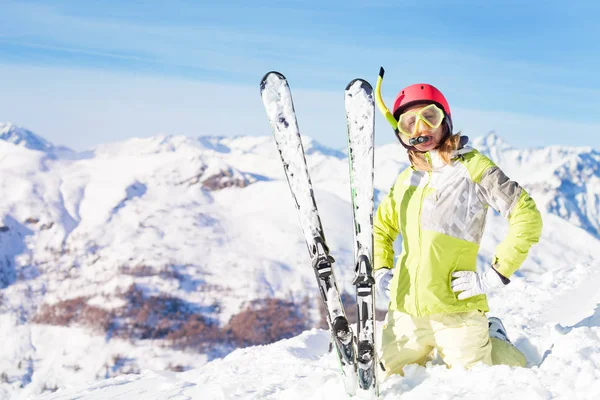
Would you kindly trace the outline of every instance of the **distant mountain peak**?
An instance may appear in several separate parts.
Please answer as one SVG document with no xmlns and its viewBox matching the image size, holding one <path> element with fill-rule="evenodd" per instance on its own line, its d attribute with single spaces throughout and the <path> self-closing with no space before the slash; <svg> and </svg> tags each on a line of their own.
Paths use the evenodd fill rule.
<svg viewBox="0 0 600 400">
<path fill-rule="evenodd" d="M 0 139 L 29 149 L 47 152 L 55 149 L 54 145 L 43 138 L 24 128 L 9 122 L 10 123 L 0 123 Z"/>
<path fill-rule="evenodd" d="M 231 149 L 227 146 L 222 143 L 225 138 L 224 136 L 201 136 L 197 138 L 197 139 L 200 144 L 204 147 L 208 149 L 213 150 L 220 153 L 230 153 Z"/>
<path fill-rule="evenodd" d="M 303 136 L 302 138 L 305 154 L 309 155 L 317 153 L 320 153 L 327 156 L 331 156 L 340 159 L 345 159 L 346 155 L 343 151 L 326 146 L 317 141 L 311 137 L 307 136 Z"/>
<path fill-rule="evenodd" d="M 512 147 L 503 140 L 496 132 L 492 130 L 487 134 L 482 137 L 475 139 L 475 141 L 480 147 L 495 148 L 501 150 L 511 149 Z"/>
</svg>

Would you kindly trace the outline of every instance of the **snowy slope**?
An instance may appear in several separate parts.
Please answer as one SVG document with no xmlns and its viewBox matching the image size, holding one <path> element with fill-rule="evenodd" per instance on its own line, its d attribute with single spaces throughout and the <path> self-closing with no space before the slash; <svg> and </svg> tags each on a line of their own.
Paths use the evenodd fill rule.
<svg viewBox="0 0 600 400">
<path fill-rule="evenodd" d="M 60 388 L 72 387 L 49 396 L 107 398 L 119 393 L 138 392 L 154 399 L 181 392 L 182 398 L 212 398 L 286 398 L 340 396 L 335 363 L 327 351 L 327 334 L 317 330 L 273 345 L 237 350 L 221 360 L 233 348 L 216 346 L 200 354 L 171 347 L 163 339 L 120 336 L 118 326 L 102 331 L 108 312 L 136 308 L 139 296 L 163 298 L 222 326 L 253 300 L 270 297 L 300 303 L 305 296 L 316 299 L 314 277 L 280 160 L 271 137 L 197 138 L 159 136 L 100 146 L 87 153 L 69 155 L 0 139 L 0 211 L 3 219 L 0 234 L 0 332 L 7 345 L 0 348 L 0 396 L 30 396 Z M 540 398 L 563 395 L 577 386 L 591 391 L 586 374 L 594 374 L 597 340 L 598 270 L 597 193 L 598 153 L 586 148 L 509 149 L 496 138 L 489 134 L 474 145 L 492 156 L 508 174 L 526 185 L 544 212 L 544 236 L 511 284 L 491 298 L 492 311 L 502 317 L 514 342 L 526 353 L 532 367 L 525 375 L 542 386 Z M 308 137 L 304 143 L 316 197 L 340 286 L 350 294 L 353 252 L 348 164 L 343 152 L 326 148 Z M 381 388 L 390 399 L 406 388 L 420 395 L 430 390 L 445 397 L 479 393 L 494 376 L 512 377 L 515 372 L 498 367 L 467 373 L 448 371 L 435 365 L 432 369 L 416 369 L 404 379 L 392 379 Z M 376 148 L 375 193 L 383 197 L 407 161 L 401 145 L 394 143 Z M 68 327 L 33 322 L 44 307 L 79 300 L 87 305 Z M 480 267 L 488 263 L 506 230 L 506 222 L 491 212 L 481 250 Z M 536 388 L 523 379 L 512 385 L 495 382 L 507 397 L 515 390 Z M 566 358 L 574 368 L 558 378 L 561 359 Z M 563 214 L 552 204 L 564 204 L 571 214 Z M 572 355 L 566 350 L 576 345 L 585 350 Z M 320 318 L 313 303 L 310 315 L 314 321 Z M 565 186 L 565 182 L 575 182 L 578 190 Z M 115 377 L 89 386 L 94 380 Z M 317 387 L 326 388 L 322 394 L 315 393 Z M 481 389 L 466 387 L 477 382 Z M 576 373 L 581 382 L 572 382 Z M 257 363 L 259 357 L 270 362 Z"/>
</svg>

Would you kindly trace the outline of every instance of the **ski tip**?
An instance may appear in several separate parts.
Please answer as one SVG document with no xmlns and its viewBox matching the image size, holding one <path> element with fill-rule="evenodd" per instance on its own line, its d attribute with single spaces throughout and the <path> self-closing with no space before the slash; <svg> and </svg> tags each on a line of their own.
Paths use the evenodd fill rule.
<svg viewBox="0 0 600 400">
<path fill-rule="evenodd" d="M 278 79 L 283 80 L 287 80 L 285 76 L 281 73 L 277 71 L 270 71 L 263 76 L 260 82 L 260 86 L 261 90 L 263 90 L 266 84 L 266 82 L 269 76 L 276 76 Z"/>
<path fill-rule="evenodd" d="M 372 92 L 373 89 L 370 83 L 367 81 L 363 79 L 358 78 L 349 82 L 347 86 L 346 85 L 346 90 L 349 90 L 356 82 L 360 82 L 363 89 L 367 91 Z"/>
</svg>

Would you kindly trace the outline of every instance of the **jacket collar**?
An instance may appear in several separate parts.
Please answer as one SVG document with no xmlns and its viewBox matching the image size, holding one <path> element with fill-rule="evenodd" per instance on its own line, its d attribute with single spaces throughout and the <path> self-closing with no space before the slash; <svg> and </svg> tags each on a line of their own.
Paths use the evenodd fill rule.
<svg viewBox="0 0 600 400">
<path fill-rule="evenodd" d="M 446 165 L 440 156 L 439 151 L 435 149 L 427 152 L 426 157 L 432 166 L 433 172 L 442 168 Z M 458 149 L 453 152 L 451 159 L 455 159 L 460 157 L 464 154 L 468 153 L 474 149 L 466 144 L 470 141 L 467 136 L 461 136 L 459 145 Z"/>
</svg>

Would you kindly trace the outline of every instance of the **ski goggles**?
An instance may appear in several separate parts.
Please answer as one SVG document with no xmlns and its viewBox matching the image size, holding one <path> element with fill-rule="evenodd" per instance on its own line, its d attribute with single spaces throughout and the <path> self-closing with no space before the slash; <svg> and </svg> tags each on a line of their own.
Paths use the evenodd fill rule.
<svg viewBox="0 0 600 400">
<path fill-rule="evenodd" d="M 430 104 L 425 107 L 417 111 L 411 111 L 401 114 L 398 120 L 397 128 L 400 133 L 406 136 L 411 137 L 417 133 L 419 122 L 425 125 L 426 129 L 436 129 L 441 125 L 445 116 L 444 111 L 434 104 Z"/>
</svg>

